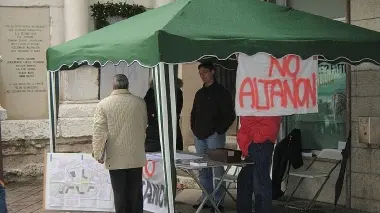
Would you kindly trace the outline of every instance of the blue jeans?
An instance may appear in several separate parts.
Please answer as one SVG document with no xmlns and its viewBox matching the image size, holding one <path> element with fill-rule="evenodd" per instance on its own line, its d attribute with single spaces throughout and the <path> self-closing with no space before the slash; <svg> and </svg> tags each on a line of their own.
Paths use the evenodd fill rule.
<svg viewBox="0 0 380 213">
<path fill-rule="evenodd" d="M 274 145 L 272 142 L 269 141 L 261 144 L 255 144 L 253 143 L 249 146 L 248 155 L 244 160 L 255 163 L 243 167 L 238 176 L 237 185 L 237 201 L 236 205 L 238 213 L 253 213 L 252 202 L 253 192 L 255 195 L 255 213 L 273 213 L 272 204 L 272 182 L 270 176 L 271 162 Z"/>
<path fill-rule="evenodd" d="M 195 143 L 196 153 L 199 154 L 206 154 L 208 149 L 212 149 L 223 148 L 225 147 L 226 140 L 226 136 L 225 134 L 219 135 L 215 132 L 214 134 L 205 139 L 201 140 L 200 140 L 195 137 Z M 207 191 L 210 195 L 212 193 L 214 188 L 213 179 L 213 172 L 216 177 L 218 177 L 222 176 L 224 172 L 224 168 L 222 167 L 216 167 L 218 168 L 210 169 L 202 169 L 199 173 L 199 179 L 200 183 Z M 220 199 L 220 205 L 223 205 L 224 197 L 222 196 L 226 193 L 224 193 L 223 185 L 225 186 L 225 182 L 219 189 L 214 196 L 216 204 Z M 219 181 L 215 181 L 215 186 L 217 185 Z M 205 196 L 203 192 L 202 196 L 202 200 Z"/>
<path fill-rule="evenodd" d="M 6 192 L 4 187 L 0 184 L 0 213 L 5 213 L 9 212 L 7 211 L 6 200 Z"/>
</svg>

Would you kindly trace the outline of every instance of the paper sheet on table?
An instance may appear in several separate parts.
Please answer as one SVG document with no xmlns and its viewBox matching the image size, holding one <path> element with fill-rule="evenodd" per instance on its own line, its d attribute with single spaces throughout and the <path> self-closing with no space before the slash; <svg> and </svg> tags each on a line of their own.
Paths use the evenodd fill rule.
<svg viewBox="0 0 380 213">
<path fill-rule="evenodd" d="M 202 157 L 197 156 L 189 154 L 180 153 L 176 153 L 176 160 L 190 160 L 201 159 Z"/>
<path fill-rule="evenodd" d="M 176 153 L 175 158 L 177 160 L 192 160 L 201 159 L 202 157 L 197 156 L 189 154 L 180 153 Z M 160 153 L 150 153 L 146 155 L 148 161 L 149 160 L 162 160 L 162 154 Z"/>
</svg>

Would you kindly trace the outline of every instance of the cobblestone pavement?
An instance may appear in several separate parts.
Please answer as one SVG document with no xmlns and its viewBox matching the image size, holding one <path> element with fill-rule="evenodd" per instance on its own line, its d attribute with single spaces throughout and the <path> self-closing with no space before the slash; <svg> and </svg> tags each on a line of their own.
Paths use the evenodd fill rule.
<svg viewBox="0 0 380 213">
<path fill-rule="evenodd" d="M 42 207 L 43 207 L 43 188 L 42 181 L 35 181 L 37 182 L 23 183 L 16 183 L 10 184 L 7 188 L 7 199 L 8 209 L 10 213 L 30 213 L 34 212 L 43 213 L 57 213 L 60 211 L 44 211 Z M 176 202 L 176 208 L 179 212 L 184 213 L 188 213 L 195 212 L 191 205 L 196 203 L 201 193 L 198 189 L 186 189 L 178 194 Z M 358 211 L 353 211 L 340 207 L 339 206 L 335 212 L 332 205 L 317 203 L 312 212 L 313 213 L 358 213 Z M 298 213 L 299 211 L 291 209 L 287 209 L 283 207 L 283 203 L 279 202 L 275 202 L 275 213 Z M 225 213 L 231 213 L 236 212 L 232 199 L 227 198 L 225 203 L 226 207 Z M 232 191 L 232 194 L 236 194 L 236 191 Z M 206 210 L 202 212 L 210 212 Z"/>
</svg>

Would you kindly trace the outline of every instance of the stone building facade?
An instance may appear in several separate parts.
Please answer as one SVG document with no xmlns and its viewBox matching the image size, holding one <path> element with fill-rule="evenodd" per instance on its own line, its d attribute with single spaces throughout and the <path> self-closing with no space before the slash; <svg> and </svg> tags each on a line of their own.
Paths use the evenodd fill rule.
<svg viewBox="0 0 380 213">
<path fill-rule="evenodd" d="M 380 143 L 380 138 L 375 138 L 375 144 L 370 145 L 359 143 L 359 127 L 358 118 L 367 116 L 372 117 L 380 117 L 380 91 L 376 88 L 380 81 L 380 67 L 369 64 L 364 64 L 357 67 L 353 67 L 351 75 L 352 81 L 351 87 L 352 101 L 352 117 L 351 121 L 353 133 L 352 154 L 351 160 L 352 164 L 351 171 L 351 206 L 356 209 L 365 210 L 371 212 L 380 212 L 380 146 L 376 145 Z M 380 1 L 374 0 L 362 1 L 364 0 L 355 0 L 351 2 L 351 14 L 352 24 L 380 32 Z"/>
<path fill-rule="evenodd" d="M 4 160 L 4 167 L 8 180 L 24 180 L 33 177 L 41 177 L 43 170 L 43 157 L 45 152 L 49 150 L 49 128 L 47 108 L 47 92 L 40 88 L 46 88 L 47 84 L 45 64 L 39 63 L 45 60 L 44 49 L 51 45 L 56 45 L 88 33 L 94 29 L 94 24 L 88 7 L 99 0 L 1 0 L 0 5 L 0 29 L 8 29 L 10 25 L 26 25 L 36 30 L 34 36 L 42 53 L 37 51 L 30 58 L 31 64 L 36 63 L 34 76 L 30 77 L 30 81 L 36 89 L 31 92 L 20 91 L 20 87 L 24 81 L 20 80 L 22 73 L 16 66 L 4 65 L 5 61 L 27 60 L 28 54 L 22 59 L 17 59 L 14 53 L 8 39 L 17 38 L 13 31 L 0 31 L 0 54 L 2 58 L 0 65 L 0 105 L 7 110 L 7 119 L 1 122 Z M 358 117 L 363 116 L 380 117 L 380 93 L 376 88 L 380 81 L 380 67 L 367 64 L 359 66 L 353 67 L 351 72 L 352 116 L 351 122 L 353 131 L 351 169 L 339 203 L 348 205 L 355 209 L 373 212 L 380 212 L 380 168 L 378 164 L 380 157 L 380 147 L 375 145 L 366 145 L 358 142 Z M 82 67 L 75 71 L 63 72 L 60 77 L 60 98 L 57 148 L 57 152 L 91 152 L 92 117 L 94 110 L 99 98 L 99 74 L 97 69 L 90 67 Z M 193 138 L 189 125 L 190 115 L 194 94 L 201 85 L 197 71 L 197 64 L 186 64 L 180 66 L 178 75 L 183 79 L 184 104 L 181 119 L 182 131 L 184 139 L 185 147 L 192 146 Z M 345 18 L 345 0 L 277 0 L 272 3 L 290 6 L 300 10 L 334 19 Z M 380 0 L 351 0 L 351 10 L 352 24 L 374 30 L 380 31 Z M 311 198 L 323 180 L 312 180 L 304 183 L 295 197 Z M 334 189 L 337 171 L 333 175 L 320 196 L 319 201 L 333 203 Z M 154 8 L 167 3 L 172 0 L 114 0 L 110 2 L 123 2 L 139 4 L 149 8 Z M 320 161 L 315 164 L 314 169 L 325 169 L 333 165 L 329 162 Z M 9 75 L 5 72 L 10 69 L 17 71 L 18 75 Z M 290 178 L 289 187 L 294 186 L 296 180 Z M 235 133 L 233 126 L 229 132 L 232 137 Z M 13 84 L 5 86 L 4 81 L 9 81 Z M 1 110 L 0 119 L 5 117 Z M 305 165 L 309 162 L 305 157 Z M 104 4 L 107 0 L 100 0 Z"/>
</svg>

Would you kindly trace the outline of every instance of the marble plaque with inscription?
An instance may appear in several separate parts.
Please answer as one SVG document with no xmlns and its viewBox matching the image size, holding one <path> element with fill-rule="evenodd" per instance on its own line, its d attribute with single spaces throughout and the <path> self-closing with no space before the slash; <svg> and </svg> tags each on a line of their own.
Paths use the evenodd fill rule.
<svg viewBox="0 0 380 213">
<path fill-rule="evenodd" d="M 20 119 L 43 119 L 48 117 L 47 99 L 47 82 L 46 59 L 46 51 L 49 46 L 50 40 L 50 20 L 48 8 L 28 8 L 0 7 L 0 54 L 2 57 L 0 64 L 0 103 L 7 111 L 9 119 L 19 120 Z"/>
</svg>

